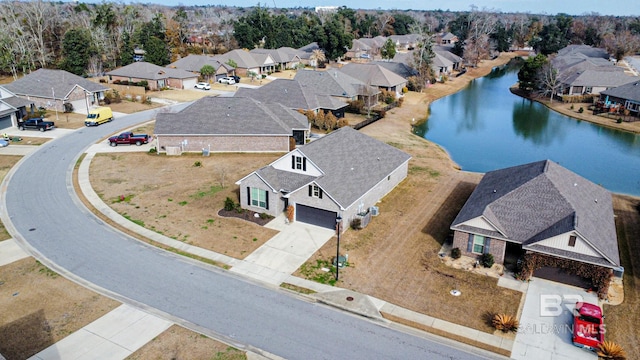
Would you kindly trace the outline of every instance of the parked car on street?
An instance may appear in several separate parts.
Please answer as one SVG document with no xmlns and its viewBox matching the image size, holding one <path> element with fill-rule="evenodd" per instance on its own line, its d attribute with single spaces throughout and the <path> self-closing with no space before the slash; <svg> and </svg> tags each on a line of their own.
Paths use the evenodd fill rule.
<svg viewBox="0 0 640 360">
<path fill-rule="evenodd" d="M 195 85 L 195 88 L 205 90 L 210 90 L 210 84 L 206 82 L 200 82 Z"/>
<path fill-rule="evenodd" d="M 0 147 L 7 147 L 9 145 L 10 141 L 3 138 L 0 138 Z"/>
<path fill-rule="evenodd" d="M 112 111 L 110 107 L 99 107 L 90 110 L 85 121 L 85 126 L 96 126 L 113 120 L 113 115 Z"/>
<path fill-rule="evenodd" d="M 239 83 L 240 81 L 240 77 L 235 75 L 232 75 L 234 76 L 230 76 L 234 79 L 235 83 Z"/>
<path fill-rule="evenodd" d="M 116 146 L 122 144 L 134 145 L 140 146 L 143 144 L 147 144 L 149 140 L 149 136 L 146 134 L 134 134 L 131 132 L 124 132 L 117 136 L 113 136 L 108 139 L 110 146 Z"/>
<path fill-rule="evenodd" d="M 236 83 L 235 79 L 232 77 L 224 77 L 219 79 L 218 78 L 218 83 L 225 84 L 227 84 L 232 85 Z"/>
</svg>

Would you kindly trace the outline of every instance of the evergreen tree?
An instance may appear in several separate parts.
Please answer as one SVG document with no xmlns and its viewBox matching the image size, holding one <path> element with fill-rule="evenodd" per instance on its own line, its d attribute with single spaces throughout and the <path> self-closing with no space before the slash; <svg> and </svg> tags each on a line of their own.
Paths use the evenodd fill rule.
<svg viewBox="0 0 640 360">
<path fill-rule="evenodd" d="M 124 32 L 122 36 L 122 49 L 121 47 L 119 66 L 125 66 L 131 64 L 134 60 L 133 58 L 134 54 L 134 50 L 133 45 L 131 41 L 131 38 L 128 32 Z"/>
<path fill-rule="evenodd" d="M 61 68 L 74 74 L 82 76 L 86 73 L 86 69 L 89 62 L 90 57 L 96 53 L 91 43 L 91 35 L 87 29 L 77 28 L 66 32 L 63 39 L 62 50 L 63 59 L 61 63 Z"/>
<path fill-rule="evenodd" d="M 155 64 L 159 66 L 164 66 L 170 63 L 169 53 L 169 49 L 164 41 L 154 36 L 150 37 L 145 46 L 145 53 L 144 57 L 145 61 L 151 63 Z"/>
<path fill-rule="evenodd" d="M 386 40 L 384 44 L 380 50 L 381 55 L 383 59 L 389 59 L 387 60 L 393 59 L 396 53 L 396 49 L 395 44 L 391 38 L 390 38 Z"/>
<path fill-rule="evenodd" d="M 534 57 L 529 57 L 525 62 L 522 67 L 518 72 L 519 88 L 523 90 L 529 91 L 536 90 L 537 87 L 536 82 L 538 77 L 538 73 L 543 67 L 547 62 L 547 58 L 544 54 L 539 54 Z"/>
</svg>

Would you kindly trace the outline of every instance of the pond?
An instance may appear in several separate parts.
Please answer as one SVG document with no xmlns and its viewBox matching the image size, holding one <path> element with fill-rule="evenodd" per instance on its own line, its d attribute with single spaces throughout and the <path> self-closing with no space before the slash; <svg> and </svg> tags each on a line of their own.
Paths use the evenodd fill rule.
<svg viewBox="0 0 640 360">
<path fill-rule="evenodd" d="M 443 147 L 457 164 L 465 171 L 484 172 L 546 159 L 550 159 L 613 192 L 640 196 L 640 135 L 616 130 L 577 120 L 552 111 L 543 105 L 512 94 L 508 88 L 517 82 L 518 64 L 512 63 L 495 69 L 487 76 L 475 80 L 461 91 L 433 102 L 430 107 L 427 120 L 412 128 L 415 133 Z"/>
</svg>

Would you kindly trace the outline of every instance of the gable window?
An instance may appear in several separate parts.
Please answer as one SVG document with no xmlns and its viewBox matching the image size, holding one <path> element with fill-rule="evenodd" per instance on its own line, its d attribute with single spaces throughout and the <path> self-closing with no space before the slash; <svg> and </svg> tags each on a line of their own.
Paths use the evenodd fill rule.
<svg viewBox="0 0 640 360">
<path fill-rule="evenodd" d="M 576 236 L 572 235 L 569 237 L 569 241 L 568 246 L 571 247 L 575 247 L 576 241 Z"/>
<path fill-rule="evenodd" d="M 322 199 L 323 195 L 323 192 L 321 188 L 317 185 L 309 185 L 309 196 L 317 198 Z"/>
<path fill-rule="evenodd" d="M 268 192 L 265 190 L 257 188 L 253 188 L 247 187 L 248 199 L 248 204 L 252 206 L 268 209 Z"/>
<path fill-rule="evenodd" d="M 305 158 L 301 156 L 297 156 L 293 155 L 292 158 L 292 169 L 306 171 L 306 158 Z"/>
</svg>

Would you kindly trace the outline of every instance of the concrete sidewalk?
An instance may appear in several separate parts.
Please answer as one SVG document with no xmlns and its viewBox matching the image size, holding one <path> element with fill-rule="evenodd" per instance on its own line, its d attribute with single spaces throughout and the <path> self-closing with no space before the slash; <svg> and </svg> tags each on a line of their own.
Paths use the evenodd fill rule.
<svg viewBox="0 0 640 360">
<path fill-rule="evenodd" d="M 30 256 L 27 252 L 26 252 L 18 245 L 14 239 L 7 239 L 9 240 L 0 241 L 0 266 L 3 266 Z"/>
<path fill-rule="evenodd" d="M 30 358 L 31 360 L 86 359 L 119 360 L 124 359 L 169 328 L 173 323 L 134 308 L 128 305 L 123 304 L 97 320 L 61 340 Z"/>
</svg>

